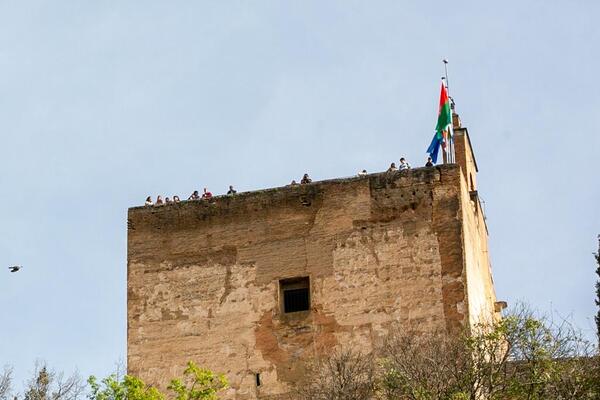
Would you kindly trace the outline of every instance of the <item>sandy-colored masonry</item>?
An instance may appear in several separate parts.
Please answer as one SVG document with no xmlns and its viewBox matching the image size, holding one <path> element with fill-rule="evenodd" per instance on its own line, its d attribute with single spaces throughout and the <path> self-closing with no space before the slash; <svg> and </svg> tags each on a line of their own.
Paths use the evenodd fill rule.
<svg viewBox="0 0 600 400">
<path fill-rule="evenodd" d="M 487 233 L 474 182 L 476 167 L 465 128 L 457 129 L 457 164 L 334 180 L 220 197 L 211 202 L 184 202 L 166 207 L 130 208 L 128 223 L 128 370 L 149 382 L 164 387 L 171 377 L 180 375 L 188 359 L 227 375 L 231 385 L 225 397 L 241 399 L 272 398 L 284 393 L 302 371 L 302 361 L 341 345 L 367 351 L 378 345 L 392 327 L 421 331 L 444 329 L 452 331 L 494 314 L 495 298 L 487 250 Z M 310 310 L 291 313 L 283 313 L 280 286 L 282 279 L 308 277 L 310 290 Z M 260 387 L 255 375 L 260 374 Z"/>
</svg>

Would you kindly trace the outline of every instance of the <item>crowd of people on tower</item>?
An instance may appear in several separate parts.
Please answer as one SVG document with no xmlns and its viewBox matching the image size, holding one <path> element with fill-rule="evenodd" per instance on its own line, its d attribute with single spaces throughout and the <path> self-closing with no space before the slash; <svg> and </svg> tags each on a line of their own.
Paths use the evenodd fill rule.
<svg viewBox="0 0 600 400">
<path fill-rule="evenodd" d="M 155 202 L 153 201 L 151 196 L 146 197 L 145 206 L 158 206 L 177 203 L 180 203 L 180 199 L 179 196 L 175 195 L 171 198 L 165 197 L 163 201 L 162 195 L 158 195 Z M 213 196 L 211 192 L 205 187 L 203 193 L 201 196 L 197 190 L 193 191 L 187 200 L 210 200 Z M 231 187 L 233 186 L 229 186 L 229 191 L 226 193 L 230 195 L 238 192 Z"/>
<path fill-rule="evenodd" d="M 161 206 L 171 204 L 180 203 L 180 198 L 176 194 L 172 198 L 168 197 L 164 198 L 159 194 L 154 202 L 151 196 L 146 197 L 145 206 Z M 187 200 L 190 201 L 210 201 L 213 197 L 212 193 L 205 187 L 201 196 L 197 190 L 194 190 Z M 395 162 L 392 162 L 386 172 L 392 172 L 412 169 L 410 165 L 403 156 L 400 160 L 398 167 Z M 312 183 L 312 180 L 306 172 L 298 184 L 296 180 L 292 180 L 289 186 L 303 185 Z M 237 194 L 237 192 L 231 184 L 226 194 L 230 196 Z M 425 167 L 434 167 L 431 157 L 428 157 Z M 368 175 L 366 169 L 362 169 L 357 175 L 361 177 Z"/>
</svg>

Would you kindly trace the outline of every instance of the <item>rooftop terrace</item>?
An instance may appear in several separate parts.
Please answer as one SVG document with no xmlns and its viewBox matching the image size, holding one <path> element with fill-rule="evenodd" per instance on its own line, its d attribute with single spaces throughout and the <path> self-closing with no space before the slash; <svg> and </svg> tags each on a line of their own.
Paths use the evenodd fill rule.
<svg viewBox="0 0 600 400">
<path fill-rule="evenodd" d="M 238 205 L 244 202 L 261 199 L 268 204 L 270 200 L 282 199 L 289 196 L 294 197 L 301 195 L 314 195 L 327 188 L 342 184 L 346 184 L 368 180 L 371 187 L 383 187 L 387 185 L 408 185 L 418 182 L 429 182 L 440 180 L 443 174 L 459 167 L 455 164 L 444 164 L 431 167 L 422 167 L 399 171 L 373 173 L 362 176 L 354 176 L 314 181 L 308 184 L 287 185 L 283 186 L 236 193 L 232 195 L 222 195 L 214 196 L 208 200 L 184 200 L 180 202 L 161 205 L 147 206 L 142 205 L 129 208 L 129 213 L 160 213 L 170 210 L 179 210 L 190 207 L 213 208 L 220 208 Z"/>
</svg>

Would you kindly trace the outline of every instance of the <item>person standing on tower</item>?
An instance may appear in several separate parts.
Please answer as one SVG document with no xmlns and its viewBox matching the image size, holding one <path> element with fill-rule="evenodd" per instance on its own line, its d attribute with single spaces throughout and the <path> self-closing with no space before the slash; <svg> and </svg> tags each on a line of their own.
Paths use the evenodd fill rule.
<svg viewBox="0 0 600 400">
<path fill-rule="evenodd" d="M 409 164 L 406 161 L 404 157 L 403 157 L 401 158 L 400 159 L 400 164 L 398 168 L 400 171 L 405 170 L 407 170 L 411 168 Z"/>
</svg>

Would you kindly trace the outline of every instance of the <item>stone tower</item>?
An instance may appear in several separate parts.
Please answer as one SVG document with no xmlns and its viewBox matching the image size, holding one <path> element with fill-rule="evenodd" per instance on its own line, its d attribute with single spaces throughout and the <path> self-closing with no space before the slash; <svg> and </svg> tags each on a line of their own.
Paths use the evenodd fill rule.
<svg viewBox="0 0 600 400">
<path fill-rule="evenodd" d="M 151 383 L 164 387 L 170 378 L 180 374 L 188 359 L 227 375 L 231 386 L 225 397 L 239 399 L 275 398 L 286 392 L 301 370 L 303 361 L 340 345 L 367 352 L 376 346 L 393 326 L 423 332 L 442 329 L 452 333 L 483 318 L 496 317 L 496 301 L 488 256 L 487 229 L 476 187 L 477 166 L 467 131 L 454 116 L 456 164 L 332 180 L 217 197 L 210 201 L 190 201 L 159 207 L 130 207 L 128 221 L 128 371 Z"/>
</svg>

